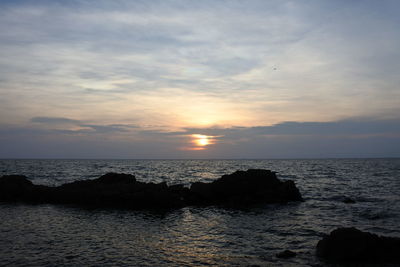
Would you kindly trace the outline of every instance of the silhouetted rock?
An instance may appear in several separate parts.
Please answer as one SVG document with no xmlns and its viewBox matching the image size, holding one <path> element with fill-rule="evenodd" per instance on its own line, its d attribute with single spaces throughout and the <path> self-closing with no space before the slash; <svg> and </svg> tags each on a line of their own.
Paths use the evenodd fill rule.
<svg viewBox="0 0 400 267">
<path fill-rule="evenodd" d="M 39 185 L 34 185 L 26 176 L 18 175 L 6 175 L 0 178 L 0 201 L 14 202 L 18 201 L 35 202 L 41 202 L 43 197 L 44 199 L 47 195 L 47 187 Z"/>
<path fill-rule="evenodd" d="M 137 182 L 136 181 L 136 179 L 134 175 L 128 174 L 110 173 L 108 173 L 104 175 L 95 180 L 96 182 L 104 184 L 119 184 L 123 183 L 128 184 Z"/>
<path fill-rule="evenodd" d="M 20 199 L 20 198 L 29 193 L 29 192 L 33 186 L 32 182 L 27 179 L 27 177 L 18 175 L 7 175 L 0 178 L 0 196 L 1 200 L 6 201 L 12 201 Z"/>
<path fill-rule="evenodd" d="M 363 232 L 355 228 L 338 228 L 318 242 L 316 251 L 318 256 L 329 261 L 336 262 L 356 262 L 363 263 L 361 262 L 388 263 L 400 263 L 400 238 L 379 236 L 368 232 Z"/>
<path fill-rule="evenodd" d="M 296 256 L 297 254 L 294 252 L 289 250 L 285 250 L 281 252 L 276 254 L 276 257 L 281 258 L 291 258 Z"/>
<path fill-rule="evenodd" d="M 165 182 L 156 184 L 152 183 L 137 182 L 134 175 L 113 173 L 109 173 L 93 180 L 77 181 L 54 188 L 55 195 L 52 202 L 93 205 L 98 206 L 116 206 L 136 209 L 147 208 L 168 208 L 185 206 L 180 193 L 168 187 Z"/>
<path fill-rule="evenodd" d="M 35 185 L 24 176 L 4 176 L 0 178 L 0 201 L 18 201 L 32 203 L 56 203 L 86 205 L 106 207 L 110 206 L 136 209 L 147 208 L 175 208 L 189 205 L 222 204 L 242 205 L 259 202 L 268 203 L 293 201 L 302 200 L 299 192 L 292 181 L 283 182 L 277 179 L 274 172 L 263 170 L 249 170 L 247 171 L 238 171 L 230 175 L 225 175 L 211 183 L 194 183 L 190 189 L 180 185 L 169 186 L 165 183 L 146 183 L 137 181 L 134 175 L 113 173 L 109 173 L 93 180 L 76 181 L 56 187 L 51 187 L 39 185 Z"/>
<path fill-rule="evenodd" d="M 203 204 L 219 204 L 238 205 L 256 203 L 284 203 L 290 201 L 301 201 L 302 199 L 300 192 L 296 187 L 293 181 L 281 181 L 276 177 L 275 173 L 268 170 L 256 169 L 251 169 L 247 171 L 237 171 L 229 175 L 223 175 L 221 178 L 210 183 L 196 182 L 191 185 L 190 190 L 193 202 Z"/>
</svg>

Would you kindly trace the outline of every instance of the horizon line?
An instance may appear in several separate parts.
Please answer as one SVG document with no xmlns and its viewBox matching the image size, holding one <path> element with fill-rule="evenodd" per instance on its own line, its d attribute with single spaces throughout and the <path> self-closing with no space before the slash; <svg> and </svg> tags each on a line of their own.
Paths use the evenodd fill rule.
<svg viewBox="0 0 400 267">
<path fill-rule="evenodd" d="M 35 158 L 0 158 L 0 160 L 319 160 L 342 159 L 400 159 L 400 156 L 389 156 L 385 157 L 314 157 L 282 158 L 276 157 L 278 158 L 39 158 L 41 157 Z"/>
</svg>

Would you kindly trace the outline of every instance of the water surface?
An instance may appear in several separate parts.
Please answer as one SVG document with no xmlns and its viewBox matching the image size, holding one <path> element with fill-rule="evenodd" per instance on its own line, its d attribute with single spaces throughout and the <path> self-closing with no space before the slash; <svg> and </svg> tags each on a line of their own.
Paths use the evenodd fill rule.
<svg viewBox="0 0 400 267">
<path fill-rule="evenodd" d="M 165 181 L 170 184 L 183 183 L 187 185 L 195 181 L 211 181 L 239 169 L 262 168 L 277 171 L 279 179 L 291 179 L 295 181 L 306 202 L 283 205 L 262 205 L 245 209 L 227 209 L 216 207 L 189 207 L 165 212 L 135 211 L 112 209 L 84 209 L 71 206 L 8 204 L 0 204 L 0 254 L 1 264 L 17 266 L 92 265 L 181 266 L 246 266 L 250 265 L 271 266 L 295 266 L 326 265 L 315 257 L 315 245 L 324 234 L 340 226 L 354 226 L 360 229 L 384 235 L 400 236 L 400 159 L 334 159 L 330 160 L 0 160 L 0 174 L 24 174 L 37 184 L 56 185 L 82 179 L 92 179 L 108 172 L 120 172 L 134 174 L 138 180 L 158 182 Z M 297 257 L 285 260 L 276 258 L 275 254 L 287 248 L 298 253 Z M 355 204 L 342 203 L 343 197 L 350 197 L 356 200 Z"/>
</svg>

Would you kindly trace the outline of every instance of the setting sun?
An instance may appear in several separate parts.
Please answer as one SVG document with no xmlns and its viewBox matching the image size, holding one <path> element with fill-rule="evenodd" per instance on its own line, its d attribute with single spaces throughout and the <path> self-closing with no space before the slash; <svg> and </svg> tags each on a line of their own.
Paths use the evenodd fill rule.
<svg viewBox="0 0 400 267">
<path fill-rule="evenodd" d="M 197 134 L 193 134 L 192 137 L 195 138 L 193 141 L 197 146 L 206 146 L 210 144 L 209 136 Z"/>
<path fill-rule="evenodd" d="M 182 149 L 187 150 L 204 150 L 208 147 L 207 146 L 215 144 L 216 140 L 215 138 L 219 137 L 221 136 L 213 136 L 198 134 L 193 134 L 189 135 L 189 136 L 191 140 L 190 141 L 192 144 L 192 146 L 182 148 Z"/>
</svg>

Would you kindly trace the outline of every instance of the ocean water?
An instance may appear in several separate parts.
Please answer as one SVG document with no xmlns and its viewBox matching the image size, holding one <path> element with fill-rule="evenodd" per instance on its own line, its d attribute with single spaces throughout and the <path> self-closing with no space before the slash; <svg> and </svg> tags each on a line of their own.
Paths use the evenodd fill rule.
<svg viewBox="0 0 400 267">
<path fill-rule="evenodd" d="M 57 266 L 61 265 L 80 266 L 310 266 L 326 266 L 315 255 L 315 246 L 322 236 L 340 226 L 353 226 L 363 230 L 380 234 L 400 237 L 400 159 L 320 159 L 314 160 L 0 160 L 0 174 L 22 174 L 28 176 L 35 184 L 58 185 L 76 180 L 92 179 L 108 172 L 120 172 L 134 174 L 138 180 L 146 181 L 189 184 L 195 181 L 211 181 L 234 171 L 261 168 L 277 171 L 280 179 L 293 179 L 306 201 L 299 203 L 290 203 L 286 205 L 261 205 L 244 209 L 229 209 L 217 207 L 190 207 L 162 212 L 109 209 L 85 209 L 72 206 L 52 205 L 0 204 L 0 266 Z M 275 254 L 286 249 L 297 252 L 297 257 L 289 259 L 278 259 Z M 353 198 L 357 203 L 347 205 L 341 201 L 346 197 Z"/>
</svg>

